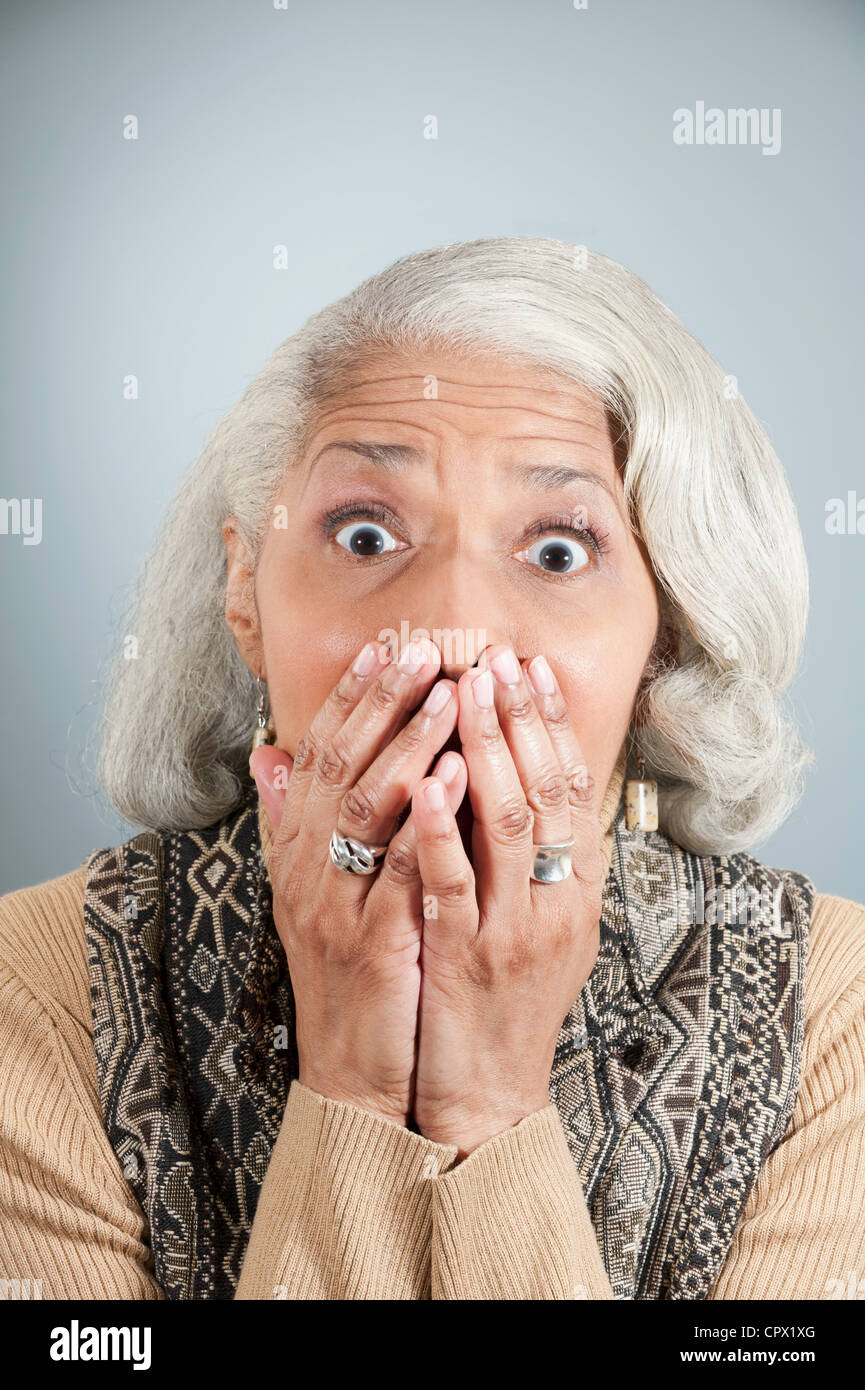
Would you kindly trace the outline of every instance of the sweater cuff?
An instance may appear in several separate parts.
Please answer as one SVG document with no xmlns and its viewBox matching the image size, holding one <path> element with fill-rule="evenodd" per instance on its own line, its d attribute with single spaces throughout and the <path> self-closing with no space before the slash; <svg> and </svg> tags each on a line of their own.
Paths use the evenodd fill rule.
<svg viewBox="0 0 865 1390">
<path fill-rule="evenodd" d="M 432 1298 L 478 1300 L 487 1299 L 524 1300 L 614 1299 L 580 1182 L 555 1106 L 551 1104 L 483 1143 L 456 1167 L 444 1172 L 433 1182 Z"/>
<path fill-rule="evenodd" d="M 326 1098 L 295 1080 L 291 1086 L 283 1120 L 264 1180 L 236 1295 L 237 1299 L 429 1299 L 430 1295 L 431 1180 L 455 1162 L 457 1146 L 439 1144 L 349 1103 Z"/>
</svg>

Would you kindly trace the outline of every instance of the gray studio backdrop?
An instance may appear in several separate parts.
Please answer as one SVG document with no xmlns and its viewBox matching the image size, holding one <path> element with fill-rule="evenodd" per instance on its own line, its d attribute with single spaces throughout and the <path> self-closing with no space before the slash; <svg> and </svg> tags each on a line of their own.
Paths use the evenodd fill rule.
<svg viewBox="0 0 865 1390">
<path fill-rule="evenodd" d="M 146 4 L 5 2 L 2 15 L 4 248 L 3 497 L 26 505 L 8 509 L 0 542 L 2 577 L 2 891 L 41 881 L 79 865 L 88 851 L 129 834 L 99 799 L 86 749 L 99 710 L 100 675 L 115 642 L 126 590 L 184 473 L 212 429 L 275 347 L 309 315 L 406 251 L 491 235 L 552 235 L 606 253 L 644 278 L 723 365 L 768 431 L 791 479 L 810 560 L 813 603 L 805 660 L 791 697 L 817 758 L 801 806 L 772 840 L 754 848 L 765 862 L 810 873 L 819 890 L 865 901 L 861 816 L 863 643 L 862 612 L 865 535 L 855 533 L 856 506 L 865 494 L 856 408 L 861 398 L 862 259 L 861 96 L 865 7 L 857 0 L 659 0 L 478 0 L 397 1 L 149 0 Z M 719 132 L 712 113 L 741 107 L 763 112 L 763 125 Z M 827 502 L 843 498 L 854 533 L 827 533 Z M 139 379 L 138 400 L 123 399 L 128 375 Z M 287 269 L 273 268 L 277 245 L 287 247 Z"/>
</svg>

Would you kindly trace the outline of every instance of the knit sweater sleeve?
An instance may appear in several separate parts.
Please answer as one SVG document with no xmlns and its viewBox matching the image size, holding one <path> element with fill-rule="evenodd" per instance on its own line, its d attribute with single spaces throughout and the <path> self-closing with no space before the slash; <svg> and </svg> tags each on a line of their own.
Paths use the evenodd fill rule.
<svg viewBox="0 0 865 1390">
<path fill-rule="evenodd" d="M 35 888 L 11 894 L 0 900 L 0 1057 L 3 1063 L 0 1096 L 0 1277 L 17 1297 L 156 1300 L 163 1296 L 155 1279 L 141 1212 L 103 1128 L 98 1098 L 90 1018 L 83 913 L 84 869 Z"/>
<path fill-rule="evenodd" d="M 294 1080 L 291 1087 L 284 1119 L 264 1181 L 236 1296 L 240 1299 L 420 1300 L 430 1298 L 431 1186 L 437 1175 L 455 1162 L 457 1146 L 438 1144 L 357 1107 L 325 1098 Z"/>
<path fill-rule="evenodd" d="M 84 868 L 56 880 L 0 898 L 0 1292 L 22 1297 L 157 1300 L 165 1297 L 155 1275 L 146 1219 L 106 1134 L 98 1093 L 83 918 Z M 430 1297 L 431 1180 L 454 1161 L 457 1147 L 437 1144 L 354 1107 L 325 1098 L 294 1081 L 257 1205 L 236 1299 L 421 1299 Z"/>
<path fill-rule="evenodd" d="M 609 1300 L 614 1297 L 594 1231 L 584 1194 L 555 1106 L 548 1106 L 485 1142 L 454 1167 L 440 1175 L 433 1184 L 432 1297 L 438 1299 L 479 1300 Z"/>
<path fill-rule="evenodd" d="M 859 1297 L 865 1288 L 865 907 L 835 896 L 817 895 L 812 919 L 806 980 L 806 1026 L 801 1081 L 794 1112 L 783 1139 L 761 1169 L 710 1297 L 714 1299 L 823 1299 Z M 435 1298 L 478 1299 L 609 1299 L 613 1296 L 580 1184 L 555 1108 L 551 1105 L 489 1141 L 435 1180 L 433 1198 L 432 1292 Z"/>
</svg>

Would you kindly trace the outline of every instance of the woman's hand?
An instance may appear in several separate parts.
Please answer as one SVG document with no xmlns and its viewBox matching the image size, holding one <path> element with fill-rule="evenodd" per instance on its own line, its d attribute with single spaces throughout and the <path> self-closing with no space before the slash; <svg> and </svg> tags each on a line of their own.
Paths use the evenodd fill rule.
<svg viewBox="0 0 865 1390">
<path fill-rule="evenodd" d="M 352 1103 L 402 1125 L 411 1112 L 420 980 L 423 896 L 412 817 L 395 830 L 413 792 L 455 727 L 458 711 L 455 683 L 439 680 L 414 718 L 404 722 L 440 670 L 440 653 L 427 641 L 411 646 L 394 665 L 383 643 L 369 643 L 329 696 L 296 749 L 295 758 L 273 747 L 258 748 L 249 761 L 272 827 L 273 841 L 269 870 L 273 887 L 275 924 L 286 952 L 295 1000 L 300 1081 L 324 1096 Z M 372 875 L 354 875 L 338 870 L 329 858 L 329 843 L 333 829 L 367 844 L 390 844 L 384 861 Z M 465 765 L 456 753 L 447 753 L 434 768 L 449 805 L 456 809 L 466 789 Z M 401 663 L 413 653 L 417 669 Z"/>
<path fill-rule="evenodd" d="M 419 1040 L 414 1116 L 421 1133 L 435 1141 L 456 1144 L 463 1156 L 485 1140 L 549 1103 L 549 1077 L 561 1024 L 590 974 L 598 953 L 602 887 L 599 822 L 591 782 L 559 688 L 542 658 L 521 667 L 508 648 L 488 648 L 482 674 L 467 672 L 459 679 L 459 729 L 473 814 L 472 865 L 468 861 L 448 798 L 436 776 L 425 778 L 413 795 L 412 814 L 424 893 L 433 895 L 435 909 L 423 923 Z M 574 838 L 573 873 L 561 883 L 545 884 L 530 880 L 534 843 L 555 844 Z M 530 665 L 536 684 L 533 692 L 525 675 Z"/>
</svg>

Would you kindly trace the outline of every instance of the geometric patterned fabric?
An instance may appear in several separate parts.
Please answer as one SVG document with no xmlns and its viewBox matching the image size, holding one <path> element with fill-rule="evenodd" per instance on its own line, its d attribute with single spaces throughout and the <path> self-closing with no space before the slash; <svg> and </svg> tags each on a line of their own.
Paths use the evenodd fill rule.
<svg viewBox="0 0 865 1390">
<path fill-rule="evenodd" d="M 592 974 L 562 1024 L 550 1080 L 550 1100 L 556 1105 L 581 1181 L 614 1295 L 621 1300 L 704 1299 L 717 1277 L 760 1166 L 782 1139 L 796 1103 L 803 1047 L 805 970 L 814 886 L 804 875 L 766 867 L 745 853 L 697 857 L 657 832 L 627 831 L 622 808 L 615 818 L 613 852 L 604 891 L 599 954 Z M 258 1198 L 297 1065 L 293 999 L 284 951 L 274 928 L 269 880 L 261 856 L 255 791 L 229 817 L 203 830 L 141 834 L 118 848 L 98 851 L 88 860 L 85 912 L 98 1086 L 107 1134 L 147 1221 L 157 1280 L 169 1299 L 233 1299 Z"/>
</svg>

